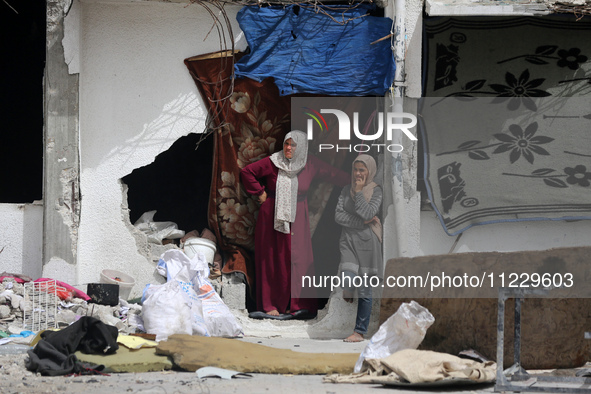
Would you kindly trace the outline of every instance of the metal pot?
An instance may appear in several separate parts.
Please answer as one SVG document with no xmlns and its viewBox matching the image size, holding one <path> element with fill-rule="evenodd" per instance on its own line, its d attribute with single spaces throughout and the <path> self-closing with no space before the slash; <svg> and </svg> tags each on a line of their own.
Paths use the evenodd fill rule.
<svg viewBox="0 0 591 394">
<path fill-rule="evenodd" d="M 119 301 L 119 285 L 115 284 L 95 283 L 88 283 L 87 286 L 87 295 L 91 298 L 91 302 L 97 303 L 97 304 L 113 306 L 118 305 Z"/>
</svg>

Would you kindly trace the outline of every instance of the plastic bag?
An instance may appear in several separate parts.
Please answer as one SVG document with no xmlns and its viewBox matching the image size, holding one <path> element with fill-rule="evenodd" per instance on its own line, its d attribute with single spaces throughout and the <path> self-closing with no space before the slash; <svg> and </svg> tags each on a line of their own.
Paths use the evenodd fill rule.
<svg viewBox="0 0 591 394">
<path fill-rule="evenodd" d="M 185 301 L 182 289 L 177 281 L 170 281 L 162 285 L 149 285 L 145 288 L 143 298 L 142 317 L 144 327 L 147 333 L 156 334 L 156 341 L 165 340 L 171 335 L 176 334 L 187 334 L 191 335 L 193 331 L 191 321 L 191 310 L 189 306 Z"/>
<path fill-rule="evenodd" d="M 157 272 L 169 281 L 175 278 L 183 268 L 187 269 L 188 280 L 190 280 L 196 275 L 199 261 L 199 256 L 197 256 L 192 260 L 183 252 L 177 249 L 171 249 L 162 254 L 157 265 Z"/>
<path fill-rule="evenodd" d="M 174 280 L 178 282 L 186 295 L 185 302 L 190 303 L 192 316 L 193 334 L 204 335 L 233 337 L 243 335 L 242 329 L 234 316 L 215 290 L 208 279 L 209 273 L 209 266 L 201 252 L 191 259 L 180 250 L 172 249 L 165 252 L 161 257 L 157 269 L 160 274 L 167 277 L 168 281 Z"/>
<path fill-rule="evenodd" d="M 204 320 L 209 332 L 213 336 L 218 336 L 233 337 L 243 335 L 242 328 L 238 323 L 228 307 L 223 301 L 219 295 L 215 290 L 208 279 L 209 273 L 209 269 L 204 259 L 203 261 L 205 264 L 204 269 L 200 270 L 196 278 L 196 290 L 202 302 L 202 308 Z"/>
<path fill-rule="evenodd" d="M 376 333 L 372 337 L 370 341 L 361 354 L 354 368 L 354 373 L 362 372 L 363 361 L 366 359 L 385 358 L 400 350 L 407 349 L 416 349 L 424 339 L 427 329 L 433 324 L 435 320 L 432 314 L 425 308 L 416 302 L 412 301 L 409 303 L 404 303 L 400 305 L 399 309 L 382 324 Z"/>
<path fill-rule="evenodd" d="M 169 221 L 163 222 L 154 222 L 153 219 L 157 211 L 153 210 L 144 213 L 134 224 L 136 228 L 146 234 L 149 242 L 161 244 L 163 239 L 173 239 L 182 238 L 185 234 L 184 230 L 179 230 L 177 224 Z"/>
<path fill-rule="evenodd" d="M 182 298 L 178 301 L 188 306 L 190 311 L 189 318 L 192 329 L 192 334 L 204 336 L 210 336 L 203 314 L 202 302 L 195 290 L 193 281 L 197 274 L 195 263 L 190 260 L 185 254 L 178 250 L 173 249 L 166 252 L 162 255 L 157 267 L 157 271 L 162 275 L 167 277 L 167 283 L 172 282 L 176 282 L 180 287 Z M 150 296 L 145 292 L 144 297 Z"/>
</svg>

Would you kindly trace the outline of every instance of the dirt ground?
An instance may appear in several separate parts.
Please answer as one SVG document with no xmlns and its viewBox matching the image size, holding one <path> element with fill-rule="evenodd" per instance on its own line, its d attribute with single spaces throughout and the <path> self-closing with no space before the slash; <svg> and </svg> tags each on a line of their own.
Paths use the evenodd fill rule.
<svg viewBox="0 0 591 394">
<path fill-rule="evenodd" d="M 342 393 L 347 394 L 357 394 L 364 392 L 384 393 L 384 386 L 367 384 L 361 385 L 322 383 L 322 375 L 278 375 L 252 374 L 252 378 L 235 378 L 231 380 L 224 380 L 217 378 L 198 378 L 195 373 L 174 371 L 112 374 L 105 376 L 98 375 L 84 376 L 63 376 L 51 377 L 38 375 L 28 371 L 24 365 L 26 354 L 0 355 L 0 393 L 78 393 L 90 394 L 117 393 L 146 393 L 163 394 L 186 393 L 259 393 L 292 392 L 312 394 Z M 493 386 L 472 386 L 450 391 L 452 392 L 477 393 L 493 393 Z M 387 393 L 403 393 L 418 392 L 413 390 L 402 390 L 389 388 Z M 425 393 L 450 392 L 449 388 L 444 391 L 424 391 Z"/>
</svg>

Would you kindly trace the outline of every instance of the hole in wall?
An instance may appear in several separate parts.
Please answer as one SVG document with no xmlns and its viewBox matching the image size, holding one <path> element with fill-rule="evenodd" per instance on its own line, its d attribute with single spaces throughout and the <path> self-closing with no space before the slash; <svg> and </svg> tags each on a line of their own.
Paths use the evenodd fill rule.
<svg viewBox="0 0 591 394">
<path fill-rule="evenodd" d="M 158 155 L 153 163 L 135 170 L 121 179 L 128 187 L 128 204 L 131 224 L 135 223 L 144 212 L 157 210 L 153 220 L 158 222 L 171 221 L 177 224 L 178 228 L 187 232 L 208 227 L 207 214 L 212 171 L 213 149 L 213 133 L 209 136 L 195 149 L 201 136 L 194 133 L 180 138 L 166 151 Z"/>
</svg>

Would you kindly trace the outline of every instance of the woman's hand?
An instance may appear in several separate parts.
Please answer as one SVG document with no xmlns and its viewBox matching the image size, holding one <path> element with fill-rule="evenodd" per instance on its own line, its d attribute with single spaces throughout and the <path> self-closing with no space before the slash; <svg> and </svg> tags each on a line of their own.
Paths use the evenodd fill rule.
<svg viewBox="0 0 591 394">
<path fill-rule="evenodd" d="M 355 179 L 355 183 L 353 186 L 353 190 L 355 190 L 355 193 L 358 193 L 363 190 L 363 186 L 365 186 L 365 179 Z"/>
<path fill-rule="evenodd" d="M 258 196 L 258 200 L 260 204 L 264 203 L 265 202 L 267 198 L 267 194 L 264 190 L 262 194 Z"/>
<path fill-rule="evenodd" d="M 368 175 L 368 170 L 365 164 L 359 161 L 354 162 L 353 171 L 354 182 L 352 186 L 355 193 L 361 192 L 366 183 Z"/>
<path fill-rule="evenodd" d="M 363 222 L 365 223 L 363 224 L 369 224 L 375 221 L 376 223 L 378 220 L 377 216 L 375 216 L 371 219 Z"/>
<path fill-rule="evenodd" d="M 360 178 L 356 178 L 353 186 L 354 188 L 354 192 L 357 193 L 361 191 L 365 185 L 365 177 L 358 177 Z"/>
</svg>

